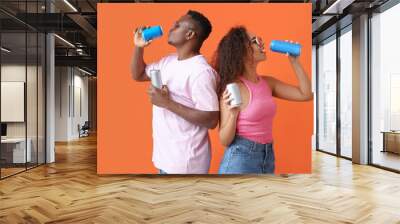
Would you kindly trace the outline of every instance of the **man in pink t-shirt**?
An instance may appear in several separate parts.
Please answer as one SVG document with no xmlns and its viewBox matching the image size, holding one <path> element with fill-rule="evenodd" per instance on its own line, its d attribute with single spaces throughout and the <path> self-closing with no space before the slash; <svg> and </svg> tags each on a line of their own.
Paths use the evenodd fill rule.
<svg viewBox="0 0 400 224">
<path fill-rule="evenodd" d="M 160 61 L 147 65 L 143 59 L 143 49 L 152 41 L 146 42 L 141 38 L 142 28 L 137 29 L 135 35 L 135 48 L 132 60 L 132 78 L 137 81 L 150 81 L 150 70 L 157 69 L 161 71 L 162 89 L 150 86 L 148 93 L 153 105 L 153 164 L 159 169 L 160 173 L 177 174 L 204 174 L 208 172 L 210 166 L 211 154 L 208 130 L 217 127 L 219 116 L 219 104 L 216 92 L 217 82 L 217 76 L 215 72 L 200 53 L 200 48 L 211 32 L 212 27 L 209 21 L 205 16 L 198 12 L 190 10 L 176 22 L 169 32 L 168 43 L 176 48 L 176 53 L 163 57 Z"/>
</svg>

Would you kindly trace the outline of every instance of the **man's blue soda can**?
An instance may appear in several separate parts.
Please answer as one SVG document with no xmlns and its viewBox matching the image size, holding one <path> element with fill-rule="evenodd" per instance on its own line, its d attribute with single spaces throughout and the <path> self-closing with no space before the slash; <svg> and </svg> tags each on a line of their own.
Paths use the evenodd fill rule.
<svg viewBox="0 0 400 224">
<path fill-rule="evenodd" d="M 148 28 L 142 31 L 142 36 L 143 40 L 147 42 L 148 41 L 161 36 L 163 35 L 163 31 L 161 26 L 154 26 L 149 28 Z"/>
</svg>

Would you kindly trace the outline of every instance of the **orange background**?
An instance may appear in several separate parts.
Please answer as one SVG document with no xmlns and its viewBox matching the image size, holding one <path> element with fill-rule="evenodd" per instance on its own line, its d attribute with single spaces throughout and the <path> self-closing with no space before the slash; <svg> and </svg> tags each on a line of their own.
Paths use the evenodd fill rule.
<svg viewBox="0 0 400 224">
<path fill-rule="evenodd" d="M 140 25 L 161 25 L 164 29 L 165 34 L 160 38 L 155 40 L 145 50 L 145 62 L 150 63 L 176 50 L 167 44 L 167 33 L 172 24 L 190 9 L 202 12 L 211 22 L 214 30 L 204 44 L 201 53 L 210 60 L 221 38 L 234 25 L 245 25 L 249 31 L 254 33 L 263 38 L 268 49 L 270 41 L 274 39 L 283 40 L 287 39 L 296 41 L 302 44 L 303 48 L 300 60 L 307 73 L 311 76 L 311 4 L 223 3 L 193 4 L 163 3 L 117 4 L 103 3 L 98 5 L 98 139 L 97 170 L 99 174 L 139 174 L 158 173 L 152 162 L 152 144 L 151 105 L 146 93 L 150 82 L 136 82 L 131 79 L 130 64 L 134 46 L 133 39 L 133 30 Z M 313 126 L 313 102 L 290 102 L 276 99 L 278 108 L 273 127 L 276 159 L 276 173 L 311 173 L 311 138 Z M 259 74 L 268 74 L 288 83 L 296 84 L 296 77 L 285 55 L 267 51 L 267 61 L 260 63 L 258 70 Z M 217 128 L 210 132 L 212 144 L 212 159 L 210 173 L 217 173 L 224 149 L 219 142 Z"/>
</svg>

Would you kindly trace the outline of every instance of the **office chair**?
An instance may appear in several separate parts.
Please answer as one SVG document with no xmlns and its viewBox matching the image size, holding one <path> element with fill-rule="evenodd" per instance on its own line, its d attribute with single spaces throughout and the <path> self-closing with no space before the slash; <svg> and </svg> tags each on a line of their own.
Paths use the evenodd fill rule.
<svg viewBox="0 0 400 224">
<path fill-rule="evenodd" d="M 85 121 L 84 125 L 81 128 L 79 124 L 78 126 L 79 132 L 79 138 L 81 137 L 85 137 L 89 136 L 89 130 L 90 128 L 89 121 Z"/>
</svg>

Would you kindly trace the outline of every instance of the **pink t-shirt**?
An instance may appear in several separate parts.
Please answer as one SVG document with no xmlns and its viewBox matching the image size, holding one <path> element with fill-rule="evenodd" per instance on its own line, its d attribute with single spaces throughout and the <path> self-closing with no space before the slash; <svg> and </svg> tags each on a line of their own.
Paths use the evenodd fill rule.
<svg viewBox="0 0 400 224">
<path fill-rule="evenodd" d="M 168 110 L 153 105 L 153 164 L 159 169 L 171 174 L 204 173 L 208 173 L 210 165 L 211 150 L 207 128 L 199 126 L 188 121 L 176 114 Z M 146 66 L 146 72 L 149 77 L 150 69 L 159 69 L 161 73 L 162 84 L 168 87 L 171 99 L 188 107 L 203 111 L 219 111 L 219 107 L 218 98 L 216 93 L 217 77 L 215 70 L 210 66 L 202 55 L 198 55 L 184 60 L 178 60 L 176 53 L 163 58 L 159 61 Z"/>
</svg>

